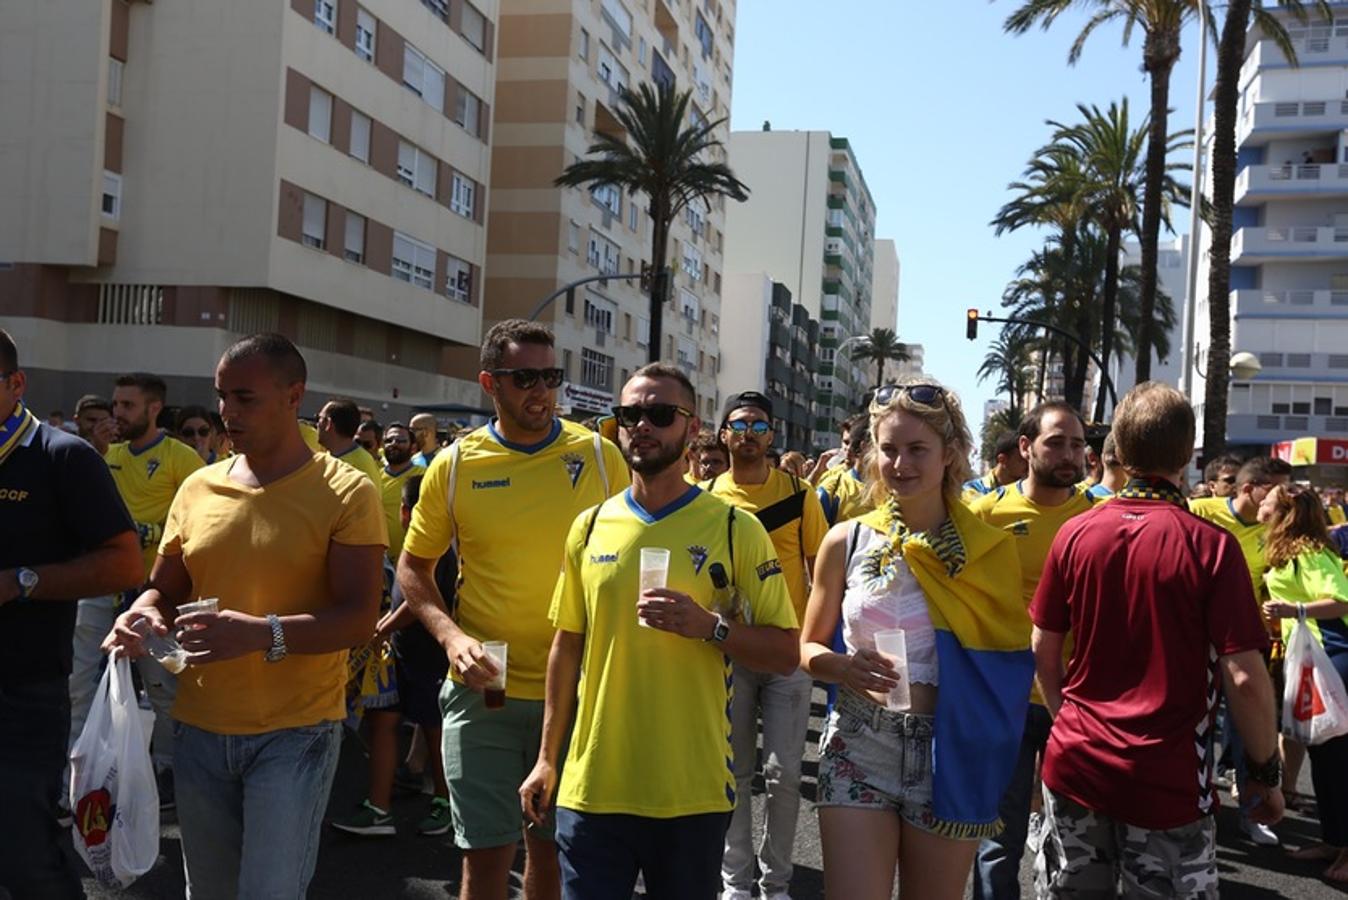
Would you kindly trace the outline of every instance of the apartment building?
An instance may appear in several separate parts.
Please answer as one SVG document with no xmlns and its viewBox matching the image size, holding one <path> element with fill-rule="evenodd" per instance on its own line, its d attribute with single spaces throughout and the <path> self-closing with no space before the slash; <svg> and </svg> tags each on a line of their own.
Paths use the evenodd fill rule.
<svg viewBox="0 0 1348 900">
<path fill-rule="evenodd" d="M 816 371 L 815 446 L 825 447 L 838 422 L 857 411 L 875 371 L 849 352 L 871 328 L 875 206 L 848 139 L 822 131 L 770 131 L 766 122 L 764 131 L 733 131 L 730 141 L 730 162 L 751 190 L 749 201 L 729 208 L 726 266 L 729 273 L 764 272 L 790 290 L 795 301 L 820 322 L 819 366 Z"/>
<path fill-rule="evenodd" d="M 392 418 L 423 406 L 480 406 L 474 363 L 481 331 L 491 110 L 494 100 L 497 0 L 269 0 L 141 2 L 122 0 L 10 0 L 0 7 L 0 121 L 0 322 L 19 339 L 35 406 L 67 408 L 85 391 L 109 392 L 112 374 L 140 368 L 165 375 L 173 403 L 210 402 L 214 360 L 240 334 L 278 330 L 298 343 L 310 368 L 308 413 L 330 394 L 346 394 Z"/>
<path fill-rule="evenodd" d="M 873 262 L 871 292 L 870 330 L 887 329 L 902 337 L 899 330 L 900 262 L 895 241 L 891 239 L 876 239 L 873 243 Z M 908 374 L 912 367 L 904 368 L 908 364 L 892 361 L 885 364 L 884 374 L 886 380 L 892 380 L 902 374 Z M 922 371 L 920 362 L 916 371 Z"/>
<path fill-rule="evenodd" d="M 621 90 L 645 83 L 667 84 L 692 92 L 688 124 L 728 119 L 731 95 L 735 4 L 726 0 L 502 0 L 492 167 L 492 213 L 488 234 L 486 321 L 533 314 L 542 300 L 562 286 L 597 274 L 638 275 L 651 260 L 651 224 L 647 198 L 608 187 L 596 191 L 553 187 L 553 180 L 571 163 L 584 156 L 597 133 L 622 134 L 617 114 Z M 553 327 L 566 380 L 560 395 L 565 411 L 579 415 L 607 412 L 623 382 L 649 358 L 650 302 L 637 279 L 590 283 L 539 312 L 539 318 Z M 726 201 L 719 198 L 687 208 L 672 226 L 668 263 L 674 274 L 664 314 L 661 358 L 679 365 L 696 385 L 700 415 L 714 421 L 722 399 L 717 390 Z M 716 134 L 724 143 L 729 129 L 723 124 Z"/>
</svg>

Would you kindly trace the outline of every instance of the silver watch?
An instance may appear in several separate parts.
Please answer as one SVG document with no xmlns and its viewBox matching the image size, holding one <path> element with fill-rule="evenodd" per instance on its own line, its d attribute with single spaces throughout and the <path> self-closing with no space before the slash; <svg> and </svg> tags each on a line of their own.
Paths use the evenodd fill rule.
<svg viewBox="0 0 1348 900">
<path fill-rule="evenodd" d="M 270 662 L 279 662 L 287 656 L 287 650 L 283 628 L 279 617 L 275 614 L 267 614 L 266 619 L 271 629 L 272 639 L 272 645 L 265 655 L 265 661 Z"/>
<path fill-rule="evenodd" d="M 19 599 L 23 600 L 27 600 L 31 599 L 32 593 L 39 583 L 39 578 L 38 573 L 30 568 L 22 567 L 16 570 L 16 578 L 19 588 Z"/>
</svg>

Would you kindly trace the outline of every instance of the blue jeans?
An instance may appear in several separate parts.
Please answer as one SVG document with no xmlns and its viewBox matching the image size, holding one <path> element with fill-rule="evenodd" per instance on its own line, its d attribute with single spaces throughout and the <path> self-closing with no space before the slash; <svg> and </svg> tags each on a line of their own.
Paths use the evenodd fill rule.
<svg viewBox="0 0 1348 900">
<path fill-rule="evenodd" d="M 1044 751 L 1053 721 L 1045 707 L 1033 703 L 1029 706 L 1018 759 L 1012 777 L 999 806 L 999 814 L 1006 826 L 998 836 L 981 841 L 974 868 L 973 897 L 977 900 L 1003 900 L 1020 897 L 1019 871 L 1027 837 L 1031 800 L 1033 795 L 1036 756 Z"/>
<path fill-rule="evenodd" d="M 322 819 L 335 774 L 341 741 L 340 722 L 324 723 L 251 735 L 220 735 L 178 722 L 174 726 L 174 777 L 188 899 L 193 900 L 232 900 L 239 897 L 263 900 L 302 900 L 316 865 Z"/>
<path fill-rule="evenodd" d="M 55 819 L 55 801 L 61 790 L 62 769 L 65 763 L 69 725 L 69 697 L 66 677 L 15 684 L 0 683 L 0 897 L 57 899 L 85 897 L 67 854 L 63 851 L 62 830 Z"/>
<path fill-rule="evenodd" d="M 730 813 L 715 813 L 660 819 L 623 814 L 592 814 L 559 807 L 556 812 L 556 839 L 561 867 L 563 900 L 631 900 L 639 872 L 643 875 L 648 900 L 716 900 L 721 890 L 720 865 Z"/>
</svg>

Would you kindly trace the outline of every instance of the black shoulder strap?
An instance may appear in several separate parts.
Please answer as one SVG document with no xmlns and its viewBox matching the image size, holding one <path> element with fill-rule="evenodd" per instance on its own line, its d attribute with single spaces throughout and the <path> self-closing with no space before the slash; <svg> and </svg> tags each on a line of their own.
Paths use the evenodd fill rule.
<svg viewBox="0 0 1348 900">
<path fill-rule="evenodd" d="M 594 529 L 600 509 L 601 504 L 595 507 L 592 511 L 587 524 L 583 541 L 581 546 L 583 548 L 587 547 L 592 533 Z"/>
<path fill-rule="evenodd" d="M 860 520 L 854 520 L 849 532 L 846 550 L 845 569 L 849 566 L 856 551 L 859 540 L 860 530 L 862 526 Z"/>
<path fill-rule="evenodd" d="M 798 520 L 803 514 L 804 498 L 804 492 L 797 492 L 769 506 L 759 510 L 755 514 L 769 533 L 789 523 L 794 519 Z"/>
<path fill-rule="evenodd" d="M 801 514 L 797 521 L 798 529 L 798 547 L 800 551 L 802 563 L 804 563 L 806 556 L 803 537 L 803 516 L 805 500 L 804 492 L 800 486 L 800 479 L 792 472 L 791 477 L 794 495 L 800 496 L 801 500 Z"/>
<path fill-rule="evenodd" d="M 730 564 L 730 574 L 732 586 L 735 582 L 735 571 L 733 538 L 734 534 L 735 506 L 729 506 L 727 521 L 727 536 L 728 552 Z"/>
</svg>

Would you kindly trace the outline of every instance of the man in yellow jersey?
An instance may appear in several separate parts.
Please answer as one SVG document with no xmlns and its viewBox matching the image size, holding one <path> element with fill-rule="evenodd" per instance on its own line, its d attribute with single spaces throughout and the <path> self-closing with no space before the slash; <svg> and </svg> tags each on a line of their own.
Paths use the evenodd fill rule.
<svg viewBox="0 0 1348 900">
<path fill-rule="evenodd" d="M 151 572 L 170 506 L 186 478 L 205 464 L 195 450 L 154 425 L 166 402 L 167 388 L 162 378 L 149 373 L 133 373 L 117 377 L 111 401 L 120 442 L 110 445 L 105 457 L 114 481 L 140 533 L 145 575 Z M 156 661 L 146 656 L 137 664 L 155 715 L 152 745 L 155 768 L 160 774 L 160 807 L 171 808 L 174 804 L 173 779 L 164 773 L 171 766 L 173 739 L 170 711 L 174 702 L 177 680 Z M 81 663 L 74 674 L 82 686 L 79 697 L 83 706 L 76 718 L 83 719 L 97 684 L 99 662 L 97 648 L 107 634 L 119 609 L 107 609 L 95 628 L 86 623 L 93 610 L 83 609 L 86 626 L 77 629 L 76 657 Z M 124 610 L 136 594 L 130 593 L 121 598 Z"/>
<path fill-rule="evenodd" d="M 1344 502 L 1344 489 L 1339 487 L 1332 487 L 1326 486 L 1321 491 L 1321 496 L 1331 527 L 1348 523 L 1348 508 Z"/>
<path fill-rule="evenodd" d="M 244 338 L 225 351 L 214 376 L 224 421 L 238 455 L 192 475 L 174 502 L 148 588 L 119 619 L 107 646 L 121 646 L 134 656 L 144 651 L 133 625 L 144 618 L 159 635 L 177 628 L 190 666 L 181 676 L 176 704 L 175 770 L 182 849 L 188 894 L 194 898 L 304 897 L 315 866 L 321 821 L 337 766 L 349 647 L 367 640 L 375 629 L 382 558 L 387 540 L 377 488 L 350 467 L 307 448 L 296 423 L 307 377 L 303 358 L 285 336 L 262 334 Z M 176 613 L 178 606 L 199 598 L 218 598 L 219 612 Z"/>
<path fill-rule="evenodd" d="M 757 855 L 763 898 L 778 898 L 786 893 L 792 873 L 792 854 L 799 810 L 801 766 L 808 725 L 812 679 L 801 669 L 786 676 L 760 672 L 735 664 L 733 701 L 731 713 L 737 801 L 728 832 L 722 869 L 725 900 L 749 900 L 755 877 L 751 787 L 755 768 L 760 705 L 762 711 L 763 773 L 766 789 L 764 836 Z M 774 437 L 771 399 L 754 390 L 732 395 L 725 404 L 720 435 L 730 454 L 730 471 L 701 483 L 702 489 L 756 517 L 767 531 L 779 560 L 798 622 L 803 620 L 813 562 L 828 527 L 819 500 L 808 483 L 768 464 L 765 454 Z"/>
<path fill-rule="evenodd" d="M 327 401 L 317 417 L 316 426 L 318 441 L 326 452 L 356 468 L 368 477 L 377 489 L 380 484 L 380 464 L 355 438 L 360 425 L 359 407 L 352 401 L 344 398 L 334 398 Z"/>
<path fill-rule="evenodd" d="M 1226 454 L 1211 461 L 1204 467 L 1204 479 L 1209 489 L 1212 498 L 1225 498 L 1233 496 L 1238 491 L 1238 473 L 1243 461 L 1234 455 Z"/>
<path fill-rule="evenodd" d="M 994 451 L 994 463 L 992 469 L 983 476 L 966 482 L 963 487 L 963 500 L 967 504 L 995 491 L 999 487 L 1013 483 L 1025 477 L 1028 465 L 1019 450 L 1019 434 L 1012 432 L 1007 432 L 998 439 Z"/>
<path fill-rule="evenodd" d="M 378 464 L 383 464 L 382 451 L 382 432 L 380 424 L 373 420 L 360 422 L 355 438 L 357 443 L 363 448 L 375 459 Z"/>
<path fill-rule="evenodd" d="M 868 495 L 867 484 L 862 468 L 871 443 L 868 427 L 854 427 L 850 431 L 850 442 L 846 447 L 846 465 L 827 472 L 820 480 L 816 489 L 825 517 L 830 525 L 856 518 L 868 512 L 874 507 Z"/>
<path fill-rule="evenodd" d="M 401 423 L 392 423 L 385 429 L 383 438 L 385 466 L 380 473 L 383 504 L 386 516 L 392 524 L 389 535 L 389 557 L 395 564 L 401 553 L 405 532 L 402 522 L 402 507 L 403 487 L 410 477 L 425 474 L 425 468 L 412 462 L 412 436 L 407 426 Z"/>
<path fill-rule="evenodd" d="M 639 872 L 664 898 L 714 900 L 722 888 L 720 870 L 726 830 L 736 800 L 730 731 L 731 664 L 786 676 L 799 664 L 797 625 L 781 563 L 760 521 L 683 482 L 683 453 L 699 426 L 694 389 L 680 368 L 655 363 L 639 369 L 625 385 L 616 408 L 624 454 L 633 471 L 632 489 L 577 517 L 566 541 L 565 561 L 550 610 L 557 630 L 549 659 L 544 740 L 535 767 L 519 790 L 522 805 L 533 822 L 543 821 L 557 787 L 557 831 L 566 900 L 631 897 Z M 640 591 L 641 548 L 668 549 L 666 587 Z M 560 755 L 574 716 L 570 750 L 563 768 Z"/>
<path fill-rule="evenodd" d="M 497 417 L 436 455 L 425 477 L 398 565 L 398 583 L 407 601 L 449 657 L 452 680 L 446 682 L 440 699 L 444 720 L 443 749 L 456 845 L 464 849 L 460 895 L 463 900 L 498 900 L 506 895 L 510 869 L 522 832 L 526 843 L 525 896 L 532 900 L 557 898 L 560 879 L 551 828 L 525 828 L 516 793 L 540 747 L 547 653 L 554 633 L 547 607 L 561 562 L 567 531 L 575 517 L 628 485 L 627 468 L 617 447 L 583 426 L 557 418 L 554 411 L 563 372 L 557 366 L 552 333 L 536 323 L 511 318 L 492 327 L 483 339 L 479 384 L 492 399 Z M 434 579 L 435 565 L 453 543 L 459 556 L 461 581 L 453 614 L 447 611 Z M 483 691 L 498 673 L 482 647 L 484 641 L 508 642 L 504 708 L 487 708 Z"/>
<path fill-rule="evenodd" d="M 1013 535 L 1021 564 L 1022 595 L 1027 607 L 1032 602 L 1053 540 L 1065 521 L 1090 509 L 1096 501 L 1080 484 L 1085 462 L 1086 439 L 1084 422 L 1075 408 L 1061 401 L 1044 402 L 1027 413 L 1018 432 L 1018 450 L 1027 463 L 1024 480 L 1003 486 L 971 503 L 970 511 L 980 519 Z M 1037 758 L 1047 745 L 1052 719 L 1036 687 L 1032 692 L 1016 768 L 998 810 L 1006 828 L 997 836 L 981 841 L 974 870 L 973 896 L 979 900 L 1003 900 L 1020 897 L 1019 879 L 1021 859 L 1026 845 Z"/>
</svg>

